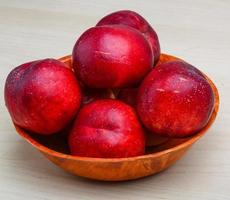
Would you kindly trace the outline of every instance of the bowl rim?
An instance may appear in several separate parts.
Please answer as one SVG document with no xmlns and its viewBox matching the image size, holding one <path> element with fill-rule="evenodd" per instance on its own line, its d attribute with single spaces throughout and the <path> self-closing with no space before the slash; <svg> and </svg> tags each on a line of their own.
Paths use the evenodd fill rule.
<svg viewBox="0 0 230 200">
<path fill-rule="evenodd" d="M 15 128 L 19 135 L 21 136 L 28 142 L 37 149 L 43 153 L 56 157 L 65 159 L 69 159 L 77 161 L 98 162 L 113 162 L 133 161 L 150 158 L 154 158 L 162 155 L 165 154 L 182 149 L 187 146 L 191 145 L 204 135 L 205 133 L 211 126 L 215 120 L 219 109 L 219 94 L 217 88 L 210 78 L 209 78 L 203 73 L 211 86 L 214 93 L 214 107 L 212 113 L 206 126 L 194 135 L 188 137 L 182 138 L 180 139 L 185 139 L 185 138 L 189 139 L 179 144 L 168 149 L 163 150 L 158 152 L 151 153 L 138 156 L 121 158 L 101 158 L 89 157 L 75 156 L 68 154 L 62 153 L 49 148 L 40 143 L 35 140 L 23 129 L 14 123 Z M 62 62 L 67 61 L 71 59 L 70 55 L 61 58 L 58 60 L 64 61 Z M 160 54 L 163 56 L 173 57 L 179 60 L 181 60 L 181 59 L 174 56 L 169 55 L 165 54 Z"/>
</svg>

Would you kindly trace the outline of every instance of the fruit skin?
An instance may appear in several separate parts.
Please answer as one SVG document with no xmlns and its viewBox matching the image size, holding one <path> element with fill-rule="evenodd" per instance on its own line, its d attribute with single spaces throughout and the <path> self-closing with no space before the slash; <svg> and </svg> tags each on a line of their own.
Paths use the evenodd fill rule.
<svg viewBox="0 0 230 200">
<path fill-rule="evenodd" d="M 98 100 L 84 106 L 80 111 L 74 123 L 73 127 L 69 136 L 69 142 L 70 150 L 72 155 L 88 157 L 113 158 L 129 157 L 143 155 L 145 147 L 145 139 L 143 131 L 139 121 L 133 108 L 126 104 L 117 100 L 107 99 L 105 100 Z"/>
<path fill-rule="evenodd" d="M 77 41 L 73 49 L 73 67 L 77 76 L 87 86 L 94 88 L 115 88 L 131 86 L 142 81 L 150 70 L 153 62 L 151 49 L 146 39 L 142 35 L 141 33 L 134 29 L 126 26 L 118 25 L 106 26 L 94 27 L 89 29 L 81 35 L 81 36 Z"/>
<path fill-rule="evenodd" d="M 118 99 L 133 107 L 135 109 L 136 109 L 137 99 L 138 88 L 125 88 L 120 90 L 118 95 Z M 168 138 L 157 135 L 153 133 L 148 130 L 143 126 L 143 129 L 145 134 L 146 142 L 146 146 L 156 146 L 166 142 L 168 139 Z"/>
<path fill-rule="evenodd" d="M 140 87 L 138 93 L 137 106 L 137 110 L 141 120 L 146 127 L 155 134 L 171 137 L 185 137 L 194 134 L 206 125 L 212 112 L 214 104 L 214 95 L 211 87 L 206 79 L 198 69 L 182 61 L 172 61 L 160 65 L 153 69 L 149 75 L 145 78 Z"/>
<path fill-rule="evenodd" d="M 80 105 L 81 98 L 81 94 L 77 79 L 76 79 L 74 74 L 66 65 L 55 59 L 44 59 L 20 65 L 11 71 L 6 80 L 5 87 L 5 102 L 12 119 L 14 123 L 32 132 L 46 135 L 55 133 L 64 128 L 73 118 L 77 112 Z"/>
<path fill-rule="evenodd" d="M 104 17 L 98 22 L 96 26 L 109 25 L 116 24 L 120 24 L 129 26 L 136 29 L 142 33 L 148 41 L 150 45 L 153 52 L 154 60 L 155 65 L 159 59 L 161 50 L 160 49 L 160 45 L 158 37 L 156 33 L 149 23 L 140 15 L 137 13 L 133 11 L 127 10 L 122 10 L 110 14 Z"/>
</svg>

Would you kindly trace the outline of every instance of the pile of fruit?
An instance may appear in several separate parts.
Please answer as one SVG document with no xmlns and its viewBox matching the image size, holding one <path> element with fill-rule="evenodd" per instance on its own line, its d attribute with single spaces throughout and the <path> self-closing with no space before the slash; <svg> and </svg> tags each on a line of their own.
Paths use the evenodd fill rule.
<svg viewBox="0 0 230 200">
<path fill-rule="evenodd" d="M 132 11 L 119 11 L 110 14 L 101 19 L 96 26 L 85 31 L 76 42 L 72 54 L 72 69 L 59 60 L 51 59 L 46 59 L 29 62 L 21 65 L 12 70 L 8 76 L 5 85 L 5 102 L 14 123 L 33 134 L 48 135 L 57 134 L 67 127 L 71 127 L 68 136 L 68 142 L 71 154 L 76 156 L 110 158 L 117 158 L 144 155 L 146 145 L 151 145 L 156 140 L 163 142 L 169 138 L 176 138 L 187 137 L 195 134 L 207 124 L 214 107 L 214 96 L 213 91 L 207 79 L 198 69 L 183 61 L 178 60 L 172 61 L 160 61 L 160 47 L 157 34 L 146 20 L 138 14 Z"/>
</svg>

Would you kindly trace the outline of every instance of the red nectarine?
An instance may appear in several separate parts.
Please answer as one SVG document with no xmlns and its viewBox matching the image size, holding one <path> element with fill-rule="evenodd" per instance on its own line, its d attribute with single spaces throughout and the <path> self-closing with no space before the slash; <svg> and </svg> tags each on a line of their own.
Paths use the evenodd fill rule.
<svg viewBox="0 0 230 200">
<path fill-rule="evenodd" d="M 182 61 L 172 61 L 160 65 L 153 69 L 149 75 L 144 80 L 139 88 L 137 100 L 137 111 L 142 121 L 147 128 L 155 134 L 171 137 L 184 137 L 192 135 L 201 129 L 207 124 L 214 106 L 214 95 L 211 87 L 206 79 L 198 69 Z"/>
<path fill-rule="evenodd" d="M 83 33 L 76 43 L 73 50 L 73 67 L 80 80 L 86 85 L 93 88 L 114 88 L 131 86 L 138 83 L 143 80 L 143 79 L 151 69 L 153 60 L 152 59 L 152 52 L 149 44 L 142 34 L 138 31 L 128 26 L 116 25 L 111 25 L 109 26 L 104 26 L 94 27 L 89 29 Z"/>
<path fill-rule="evenodd" d="M 117 100 L 108 99 L 106 100 L 98 100 L 93 102 L 86 105 L 80 110 L 70 134 L 69 139 L 69 143 L 71 154 L 80 156 L 91 157 L 114 158 L 137 156 L 144 154 L 145 144 L 145 140 L 143 131 L 139 121 L 133 108 L 126 104 L 122 102 Z"/>
<path fill-rule="evenodd" d="M 7 78 L 5 85 L 5 102 L 12 119 L 14 123 L 30 131 L 41 134 L 51 134 L 59 131 L 62 129 L 72 120 L 79 108 L 81 99 L 80 88 L 73 72 L 64 64 L 58 60 L 50 59 L 45 59 L 24 64 L 11 71 Z"/>
<path fill-rule="evenodd" d="M 154 63 L 156 64 L 159 59 L 160 55 L 160 46 L 157 34 L 156 33 L 148 22 L 139 14 L 133 11 L 127 10 L 122 10 L 120 11 L 114 12 L 102 18 L 97 24 L 97 26 L 107 25 L 118 24 L 126 25 L 136 29 L 142 33 L 145 36 L 149 43 L 152 49 L 154 58 Z"/>
</svg>

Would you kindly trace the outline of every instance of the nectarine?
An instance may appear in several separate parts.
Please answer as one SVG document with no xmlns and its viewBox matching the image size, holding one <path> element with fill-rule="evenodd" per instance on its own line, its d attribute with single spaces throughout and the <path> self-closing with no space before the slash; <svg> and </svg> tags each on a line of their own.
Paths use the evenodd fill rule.
<svg viewBox="0 0 230 200">
<path fill-rule="evenodd" d="M 200 71 L 194 67 L 182 61 L 172 61 L 160 65 L 153 69 L 149 75 L 144 80 L 139 88 L 137 100 L 137 110 L 141 120 L 146 127 L 155 134 L 171 137 L 185 137 L 194 134 L 206 125 L 210 117 L 214 104 L 214 95 L 211 87 L 206 79 Z"/>
<path fill-rule="evenodd" d="M 41 134 L 51 134 L 59 131 L 62 129 L 72 120 L 79 108 L 81 99 L 81 95 L 79 86 L 74 74 L 67 66 L 58 60 L 50 59 L 45 59 L 24 64 L 11 71 L 7 78 L 5 85 L 5 102 L 12 119 L 14 123 L 30 131 Z"/>
<path fill-rule="evenodd" d="M 75 121 L 69 137 L 69 143 L 71 154 L 79 156 L 92 157 L 111 158 L 115 158 L 137 156 L 144 154 L 145 144 L 145 139 L 143 131 L 139 121 L 133 108 L 126 104 L 122 102 L 117 100 L 108 99 L 106 100 L 98 100 L 88 104 L 83 107 L 80 111 Z"/>
<path fill-rule="evenodd" d="M 100 26 L 91 28 L 84 32 L 77 41 L 74 47 L 72 57 L 73 55 L 73 67 L 77 76 L 86 85 L 93 88 L 115 88 L 132 86 L 143 80 L 143 79 L 151 69 L 153 62 L 151 48 L 144 36 L 138 31 L 128 26 L 116 25 L 111 25 L 109 26 Z"/>
<path fill-rule="evenodd" d="M 160 45 L 158 37 L 156 33 L 149 23 L 139 14 L 133 11 L 127 10 L 122 10 L 120 11 L 114 12 L 102 18 L 97 24 L 97 26 L 107 25 L 118 24 L 126 25 L 136 29 L 142 33 L 145 36 L 149 43 L 153 52 L 154 60 L 155 65 L 159 59 L 160 55 Z"/>
</svg>

